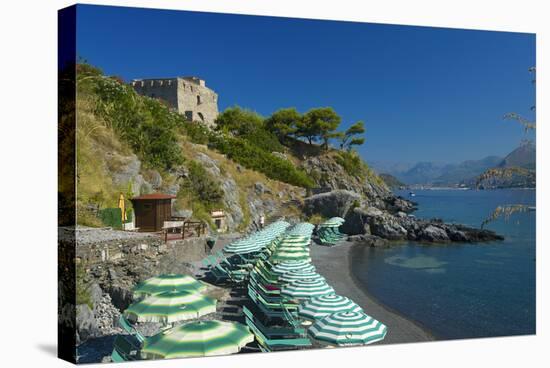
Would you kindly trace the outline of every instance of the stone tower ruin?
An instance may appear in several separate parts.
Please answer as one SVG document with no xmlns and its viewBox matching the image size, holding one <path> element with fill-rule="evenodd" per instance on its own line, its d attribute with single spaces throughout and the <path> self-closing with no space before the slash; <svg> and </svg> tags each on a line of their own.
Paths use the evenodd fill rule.
<svg viewBox="0 0 550 368">
<path fill-rule="evenodd" d="M 132 85 L 136 92 L 142 95 L 160 99 L 164 101 L 173 109 L 185 116 L 186 120 L 202 122 L 207 126 L 212 128 L 218 115 L 218 104 L 217 106 L 218 95 L 212 90 L 206 87 L 205 81 L 197 77 L 189 76 L 191 77 L 181 77 L 158 79 L 137 79 L 132 81 Z"/>
</svg>

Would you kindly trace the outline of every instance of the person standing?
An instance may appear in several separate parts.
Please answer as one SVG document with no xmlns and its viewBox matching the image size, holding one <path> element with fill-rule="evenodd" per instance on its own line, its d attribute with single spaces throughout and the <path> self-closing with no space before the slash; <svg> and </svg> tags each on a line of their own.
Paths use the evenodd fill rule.
<svg viewBox="0 0 550 368">
<path fill-rule="evenodd" d="M 259 222 L 261 230 L 262 229 L 264 228 L 265 222 L 265 216 L 262 214 L 260 217 Z"/>
</svg>

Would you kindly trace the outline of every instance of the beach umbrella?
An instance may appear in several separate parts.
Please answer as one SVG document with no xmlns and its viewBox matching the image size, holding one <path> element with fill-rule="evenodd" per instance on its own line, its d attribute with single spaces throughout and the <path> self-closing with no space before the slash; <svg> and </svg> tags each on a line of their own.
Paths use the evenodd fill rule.
<svg viewBox="0 0 550 368">
<path fill-rule="evenodd" d="M 308 248 L 301 247 L 295 246 L 297 247 L 278 247 L 274 252 L 271 257 L 271 261 L 275 263 L 286 261 L 304 261 L 311 262 L 310 254 Z"/>
<path fill-rule="evenodd" d="M 315 266 L 307 261 L 282 261 L 284 262 L 277 263 L 271 270 L 274 274 L 281 275 L 291 271 L 300 270 L 315 271 Z"/>
<path fill-rule="evenodd" d="M 123 224 L 127 219 L 125 208 L 125 202 L 124 195 L 122 194 L 121 193 L 119 199 L 118 203 L 118 206 L 121 210 L 121 218 Z"/>
<path fill-rule="evenodd" d="M 254 335 L 250 333 L 248 327 L 239 323 L 212 320 L 210 321 L 197 321 L 174 327 L 170 329 L 148 338 L 144 342 L 141 351 L 141 356 L 146 359 L 157 359 L 161 358 L 165 359 L 191 357 L 223 355 L 238 353 L 242 347 L 254 340 Z"/>
<path fill-rule="evenodd" d="M 308 299 L 299 306 L 298 311 L 299 316 L 307 319 L 314 320 L 322 318 L 334 313 L 339 312 L 353 311 L 354 312 L 362 312 L 362 308 L 350 299 L 346 297 L 334 294 L 330 294 Z"/>
<path fill-rule="evenodd" d="M 319 225 L 320 228 L 327 227 L 340 227 L 343 223 L 339 221 L 333 220 L 327 220 Z"/>
<path fill-rule="evenodd" d="M 384 339 L 386 335 L 387 329 L 385 325 L 362 312 L 356 312 L 348 311 L 346 312 L 338 312 L 327 316 L 314 322 L 308 330 L 311 337 L 320 342 L 332 345 L 340 346 L 361 345 L 370 344 Z"/>
<path fill-rule="evenodd" d="M 226 245 L 223 249 L 223 251 L 227 253 L 246 254 L 260 251 L 262 250 L 262 246 L 257 243 L 251 242 L 249 243 L 233 243 Z"/>
<path fill-rule="evenodd" d="M 288 246 L 292 247 L 293 246 L 300 246 L 304 247 L 308 246 L 311 242 L 311 238 L 309 236 L 307 237 L 294 238 L 288 239 L 290 238 L 284 238 L 279 242 L 278 247 L 283 247 Z"/>
<path fill-rule="evenodd" d="M 325 280 L 325 278 L 316 272 L 315 271 L 301 270 L 294 270 L 296 271 L 291 271 L 286 273 L 279 277 L 279 280 L 283 282 L 292 282 L 298 280 Z"/>
<path fill-rule="evenodd" d="M 323 280 L 307 280 L 297 280 L 290 283 L 282 286 L 281 291 L 281 296 L 291 299 L 306 299 L 319 296 L 328 294 L 332 294 L 335 292 L 334 289 Z"/>
<path fill-rule="evenodd" d="M 145 280 L 134 289 L 134 298 L 138 298 L 170 291 L 186 291 L 199 292 L 206 289 L 206 285 L 190 276 L 181 274 L 165 274 Z"/>
<path fill-rule="evenodd" d="M 208 314 L 216 312 L 216 300 L 196 292 L 182 291 L 172 291 L 153 295 L 148 297 L 129 306 L 124 313 L 128 320 L 135 322 L 158 322 L 166 324 L 186 320 L 195 319 Z"/>
</svg>

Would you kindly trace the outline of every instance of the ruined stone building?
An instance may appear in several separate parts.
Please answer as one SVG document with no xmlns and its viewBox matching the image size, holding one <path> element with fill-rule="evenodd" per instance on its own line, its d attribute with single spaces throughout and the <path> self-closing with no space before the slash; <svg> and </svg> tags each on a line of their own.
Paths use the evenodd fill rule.
<svg viewBox="0 0 550 368">
<path fill-rule="evenodd" d="M 190 121 L 199 121 L 210 127 L 214 127 L 214 121 L 218 115 L 218 107 L 217 103 L 218 95 L 212 90 L 207 88 L 204 80 L 197 77 L 181 77 L 158 79 L 137 79 L 132 81 L 132 85 L 136 92 L 142 95 L 160 99 L 164 101 L 172 108 L 184 116 Z"/>
</svg>

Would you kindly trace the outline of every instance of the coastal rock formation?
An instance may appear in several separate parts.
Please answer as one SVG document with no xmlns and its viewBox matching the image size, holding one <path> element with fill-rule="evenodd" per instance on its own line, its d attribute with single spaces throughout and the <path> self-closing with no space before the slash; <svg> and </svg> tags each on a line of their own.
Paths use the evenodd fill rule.
<svg viewBox="0 0 550 368">
<path fill-rule="evenodd" d="M 419 219 L 400 211 L 395 214 L 373 207 L 355 208 L 346 215 L 346 221 L 342 227 L 342 231 L 352 236 L 357 235 L 373 235 L 388 240 L 407 240 L 431 243 L 464 242 L 483 242 L 495 240 L 502 240 L 503 238 L 492 231 L 472 228 L 463 225 L 453 224 L 447 224 L 438 219 L 425 220 Z"/>
<path fill-rule="evenodd" d="M 345 217 L 352 208 L 354 206 L 358 206 L 361 200 L 361 196 L 357 193 L 352 191 L 339 189 L 328 192 L 313 195 L 304 199 L 304 205 L 303 209 L 306 215 L 310 216 L 316 214 L 326 217 L 332 217 L 334 216 Z"/>
<path fill-rule="evenodd" d="M 77 344 L 90 338 L 99 336 L 100 332 L 93 312 L 89 306 L 85 304 L 81 304 L 76 306 L 76 340 Z"/>
</svg>

